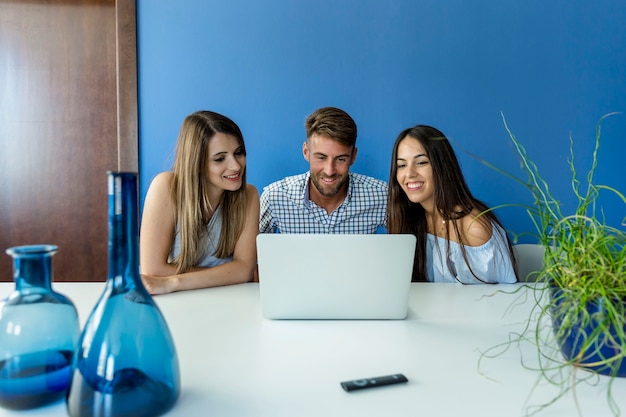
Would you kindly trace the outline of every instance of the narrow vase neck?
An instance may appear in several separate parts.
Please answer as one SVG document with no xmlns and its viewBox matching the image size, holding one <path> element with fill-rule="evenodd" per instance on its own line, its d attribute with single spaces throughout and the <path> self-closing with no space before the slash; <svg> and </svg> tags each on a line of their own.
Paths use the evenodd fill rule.
<svg viewBox="0 0 626 417">
<path fill-rule="evenodd" d="M 13 275 L 16 288 L 19 291 L 30 288 L 39 288 L 51 290 L 52 274 L 52 257 L 57 251 L 57 246 L 51 245 L 26 245 L 7 249 L 6 253 L 13 257 Z"/>
<path fill-rule="evenodd" d="M 137 286 L 139 278 L 138 245 L 139 236 L 138 229 L 138 210 L 137 173 L 108 172 L 108 195 L 109 199 L 108 226 L 109 239 L 108 244 L 108 280 L 116 287 L 122 286 L 128 289 Z"/>
</svg>

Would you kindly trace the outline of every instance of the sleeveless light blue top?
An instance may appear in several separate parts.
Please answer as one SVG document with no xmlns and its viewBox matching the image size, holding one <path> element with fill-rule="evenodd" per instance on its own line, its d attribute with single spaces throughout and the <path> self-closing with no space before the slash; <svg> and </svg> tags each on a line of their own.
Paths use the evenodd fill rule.
<svg viewBox="0 0 626 417">
<path fill-rule="evenodd" d="M 194 266 L 201 267 L 212 267 L 223 264 L 232 260 L 232 257 L 224 258 L 217 258 L 215 255 L 216 248 L 220 237 L 222 225 L 222 215 L 221 204 L 216 210 L 207 225 L 207 234 L 205 234 L 202 244 L 205 248 L 203 254 Z M 178 227 L 176 229 L 176 234 L 172 251 L 171 258 L 173 259 L 179 255 L 180 251 L 180 237 Z"/>
<path fill-rule="evenodd" d="M 516 278 L 510 257 L 508 255 L 508 248 L 504 230 L 497 225 L 492 224 L 492 237 L 485 244 L 476 247 L 470 246 L 465 246 L 466 254 L 474 274 L 486 282 L 493 283 L 516 283 Z M 460 244 L 450 241 L 450 257 L 446 259 L 446 239 L 429 234 L 428 233 L 426 247 L 427 263 L 426 268 L 427 280 L 431 282 L 443 282 L 447 283 L 458 282 L 465 284 L 477 284 L 482 283 L 471 272 L 463 257 Z"/>
</svg>

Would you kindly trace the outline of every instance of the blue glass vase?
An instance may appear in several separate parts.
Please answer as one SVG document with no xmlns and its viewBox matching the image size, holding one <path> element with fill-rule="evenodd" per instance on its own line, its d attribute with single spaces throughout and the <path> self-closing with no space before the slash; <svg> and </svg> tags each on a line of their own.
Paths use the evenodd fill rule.
<svg viewBox="0 0 626 417">
<path fill-rule="evenodd" d="M 108 172 L 108 196 L 109 200 L 108 219 L 108 276 L 103 293 L 86 322 L 79 343 L 72 382 L 67 399 L 67 410 L 71 417 L 86 417 L 157 416 L 169 410 L 177 400 L 180 388 L 179 366 L 175 346 L 166 322 L 157 306 L 144 287 L 140 278 L 138 258 L 138 206 L 137 173 Z"/>
<path fill-rule="evenodd" d="M 15 291 L 0 304 L 0 406 L 11 409 L 29 409 L 45 405 L 64 398 L 70 385 L 72 360 L 80 332 L 78 317 L 74 304 L 66 297 L 52 290 L 52 257 L 58 249 L 55 245 L 29 245 L 10 248 L 5 252 L 13 257 L 13 264 Z"/>
</svg>

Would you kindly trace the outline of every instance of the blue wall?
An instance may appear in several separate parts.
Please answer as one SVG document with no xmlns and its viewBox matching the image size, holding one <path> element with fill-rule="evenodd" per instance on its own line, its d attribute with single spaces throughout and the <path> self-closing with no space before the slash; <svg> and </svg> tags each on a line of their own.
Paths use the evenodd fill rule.
<svg viewBox="0 0 626 417">
<path fill-rule="evenodd" d="M 226 0 L 138 0 L 138 38 L 141 201 L 154 174 L 171 168 L 174 146 L 183 117 L 198 109 L 211 109 L 233 118 L 243 130 L 248 150 L 248 181 L 260 188 L 281 177 L 306 171 L 307 165 L 301 154 L 305 117 L 317 107 L 332 105 L 345 109 L 357 121 L 359 155 L 352 170 L 387 180 L 392 142 L 401 130 L 419 122 L 436 126 L 455 141 L 458 155 L 473 193 L 490 205 L 529 202 L 527 190 L 483 165 L 465 149 L 518 175 L 523 175 L 507 137 L 501 112 L 566 207 L 572 206 L 570 174 L 567 164 L 570 134 L 574 137 L 579 170 L 587 171 L 598 118 L 609 112 L 624 112 L 603 123 L 603 138 L 597 180 L 626 192 L 624 171 L 626 111 L 626 2 L 620 0 L 569 1 L 457 0 Z M 507 208 L 498 212 L 508 229 L 519 233 L 532 228 L 525 214 Z M 625 206 L 613 198 L 603 200 L 609 224 L 619 225 L 626 214 Z"/>
</svg>

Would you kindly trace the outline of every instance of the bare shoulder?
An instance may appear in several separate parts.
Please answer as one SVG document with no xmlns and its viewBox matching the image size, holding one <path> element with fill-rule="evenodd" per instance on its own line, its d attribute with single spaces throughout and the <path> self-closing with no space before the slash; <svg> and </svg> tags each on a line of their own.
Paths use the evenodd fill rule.
<svg viewBox="0 0 626 417">
<path fill-rule="evenodd" d="M 169 172 L 162 172 L 153 178 L 146 195 L 143 208 L 142 223 L 142 227 L 144 234 L 153 232 L 157 237 L 169 230 L 173 230 L 175 222 L 176 214 L 175 204 L 171 192 L 171 186 L 173 177 L 173 173 Z"/>
<path fill-rule="evenodd" d="M 247 208 L 247 216 L 254 217 L 258 218 L 260 214 L 260 199 L 258 191 L 255 186 L 251 185 L 252 184 L 247 184 L 246 188 L 247 204 L 246 202 Z"/>
<path fill-rule="evenodd" d="M 154 177 L 151 183 L 150 187 L 158 189 L 169 189 L 171 185 L 174 176 L 173 172 L 161 172 Z"/>
<path fill-rule="evenodd" d="M 254 196 L 258 197 L 259 195 L 259 193 L 257 189 L 254 185 L 250 184 L 247 184 L 246 186 L 246 190 L 248 197 L 254 197 Z"/>
<path fill-rule="evenodd" d="M 480 212 L 474 209 L 471 213 L 463 218 L 463 228 L 466 239 L 465 244 L 469 246 L 481 246 L 489 241 L 493 233 L 491 222 L 485 217 L 480 215 Z"/>
<path fill-rule="evenodd" d="M 146 201 L 160 206 L 164 204 L 168 205 L 172 198 L 171 193 L 171 186 L 174 175 L 172 172 L 161 172 L 153 178 L 148 190 L 146 197 Z"/>
<path fill-rule="evenodd" d="M 248 202 L 253 206 L 258 206 L 260 198 L 259 193 L 257 189 L 254 185 L 250 184 L 246 184 L 246 193 Z"/>
</svg>

